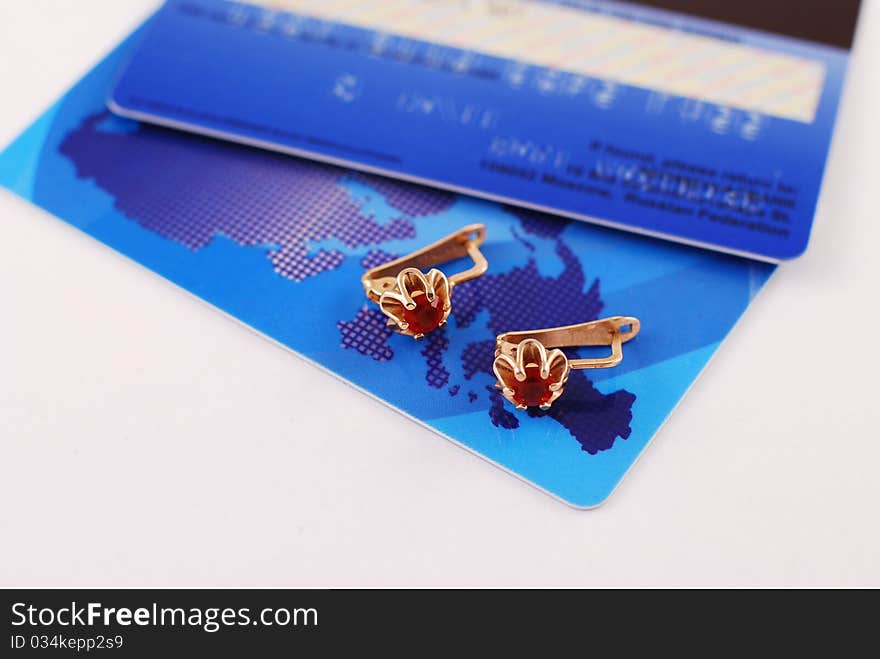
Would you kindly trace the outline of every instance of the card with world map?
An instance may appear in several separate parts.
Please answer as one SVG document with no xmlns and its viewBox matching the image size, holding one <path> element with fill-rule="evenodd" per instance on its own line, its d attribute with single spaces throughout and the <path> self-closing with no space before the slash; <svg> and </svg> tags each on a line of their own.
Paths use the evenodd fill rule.
<svg viewBox="0 0 880 659">
<path fill-rule="evenodd" d="M 104 106 L 116 72 L 134 48 L 130 37 L 0 154 L 0 184 L 39 206 L 465 448 L 571 505 L 587 508 L 603 502 L 634 463 L 773 271 L 771 265 L 567 220 L 235 144 L 130 121 L 112 115 Z M 642 320 L 641 335 L 626 345 L 624 362 L 614 369 L 572 372 L 564 394 L 547 413 L 516 411 L 497 391 L 491 368 L 496 333 L 568 324 L 612 315 L 631 315 Z M 360 279 L 366 269 L 412 251 L 475 221 L 486 224 L 489 234 L 483 250 L 490 264 L 487 275 L 456 287 L 449 325 L 419 341 L 392 332 L 380 311 L 365 299 Z M 291 442 L 309 440 L 291 433 Z"/>
</svg>

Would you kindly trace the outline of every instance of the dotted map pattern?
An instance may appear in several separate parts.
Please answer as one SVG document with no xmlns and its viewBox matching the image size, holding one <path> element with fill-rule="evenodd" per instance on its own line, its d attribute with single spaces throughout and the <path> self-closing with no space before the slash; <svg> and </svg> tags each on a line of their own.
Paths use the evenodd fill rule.
<svg viewBox="0 0 880 659">
<path fill-rule="evenodd" d="M 365 270 L 397 257 L 381 248 L 385 242 L 418 238 L 414 218 L 438 215 L 455 204 L 456 195 L 233 144 L 120 120 L 104 112 L 90 116 L 64 139 L 60 150 L 75 166 L 78 177 L 91 180 L 113 197 L 118 212 L 161 236 L 197 251 L 222 234 L 244 247 L 261 247 L 277 274 L 295 283 L 339 267 L 347 257 L 343 250 L 319 245 L 336 242 L 348 248 L 366 248 L 359 262 Z M 522 413 L 514 412 L 490 383 L 495 334 L 505 331 L 568 324 L 597 318 L 603 309 L 598 278 L 588 282 L 581 263 L 564 239 L 567 221 L 515 208 L 505 209 L 519 220 L 514 235 L 531 255 L 524 265 L 484 276 L 455 288 L 453 296 L 453 317 L 448 327 L 430 334 L 418 345 L 425 364 L 424 383 L 439 396 L 455 396 L 465 387 L 468 403 L 485 409 L 497 428 L 517 429 Z M 617 438 L 629 438 L 634 395 L 626 391 L 602 394 L 581 370 L 572 372 L 564 394 L 548 412 L 529 410 L 531 416 L 546 416 L 565 427 L 588 454 L 612 448 Z M 394 359 L 394 340 L 413 341 L 408 337 L 397 337 L 375 305 L 360 303 L 351 318 L 336 321 L 341 349 L 355 350 L 365 358 L 383 363 Z M 400 215 L 381 223 L 364 211 L 342 183 L 353 179 L 375 191 Z M 564 268 L 558 276 L 542 276 L 534 256 L 536 239 L 550 241 Z M 486 336 L 451 355 L 449 332 L 468 327 L 488 315 Z M 457 360 L 465 382 L 454 382 L 449 360 Z"/>
</svg>

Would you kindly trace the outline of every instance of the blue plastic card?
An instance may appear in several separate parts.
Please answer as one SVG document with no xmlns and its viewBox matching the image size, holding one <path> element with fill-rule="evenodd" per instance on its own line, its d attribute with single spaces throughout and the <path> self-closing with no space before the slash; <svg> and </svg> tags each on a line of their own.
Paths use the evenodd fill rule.
<svg viewBox="0 0 880 659">
<path fill-rule="evenodd" d="M 848 49 L 626 3 L 517 0 L 392 0 L 376 3 L 341 0 L 264 0 L 251 4 L 214 0 L 168 0 L 111 95 L 111 108 L 127 116 L 231 139 L 622 228 L 772 261 L 798 256 L 807 245 L 847 61 Z"/>
<path fill-rule="evenodd" d="M 589 508 L 603 502 L 638 457 L 774 269 L 771 265 L 535 213 L 274 153 L 122 119 L 106 111 L 105 100 L 116 73 L 137 42 L 134 36 L 92 71 L 0 155 L 1 184 L 464 447 L 572 505 Z M 496 391 L 491 369 L 494 336 L 499 332 L 580 322 L 608 315 L 633 315 L 642 321 L 642 334 L 626 345 L 623 364 L 611 370 L 573 372 L 565 392 L 549 413 L 530 414 L 514 410 Z M 483 250 L 490 263 L 488 274 L 455 289 L 449 326 L 418 341 L 390 332 L 381 313 L 365 299 L 360 279 L 366 268 L 421 247 L 474 221 L 487 224 L 489 236 Z M 293 434 L 289 441 L 311 441 Z"/>
</svg>

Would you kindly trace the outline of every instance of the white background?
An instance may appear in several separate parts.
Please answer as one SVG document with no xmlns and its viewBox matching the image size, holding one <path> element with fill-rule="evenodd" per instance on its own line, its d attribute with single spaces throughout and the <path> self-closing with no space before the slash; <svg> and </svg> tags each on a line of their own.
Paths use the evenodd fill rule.
<svg viewBox="0 0 880 659">
<path fill-rule="evenodd" d="M 588 513 L 570 509 L 253 334 L 146 270 L 3 190 L 0 198 L 0 585 L 405 586 L 409 585 L 698 586 L 880 585 L 880 423 L 878 283 L 880 279 L 880 7 L 875 0 L 864 11 L 813 237 L 807 256 L 781 267 L 687 398 L 606 505 Z M 6 144 L 140 21 L 154 3 L 144 0 L 3 0 L 0 10 L 0 142 Z"/>
</svg>

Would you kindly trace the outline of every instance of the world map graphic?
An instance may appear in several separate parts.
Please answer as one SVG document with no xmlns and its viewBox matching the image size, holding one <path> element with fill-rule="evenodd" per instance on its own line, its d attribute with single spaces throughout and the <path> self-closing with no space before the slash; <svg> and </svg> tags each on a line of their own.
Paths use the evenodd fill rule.
<svg viewBox="0 0 880 659">
<path fill-rule="evenodd" d="M 441 216 L 459 199 L 453 194 L 242 146 L 123 120 L 103 112 L 89 116 L 63 140 L 59 151 L 75 166 L 77 178 L 90 180 L 112 197 L 116 210 L 147 229 L 194 251 L 205 248 L 220 234 L 242 246 L 265 250 L 268 266 L 295 286 L 335 269 L 355 254 L 362 269 L 370 268 L 399 256 L 385 248 L 389 242 L 410 241 L 419 248 L 418 221 Z M 514 411 L 490 382 L 495 335 L 505 331 L 561 325 L 598 318 L 603 309 L 599 279 L 588 279 L 581 262 L 563 238 L 568 221 L 510 207 L 505 209 L 517 224 L 513 235 L 529 255 L 525 263 L 499 272 L 490 267 L 490 273 L 456 288 L 453 297 L 453 322 L 412 345 L 425 361 L 424 383 L 439 396 L 465 397 L 471 406 L 484 407 L 493 425 L 501 429 L 518 428 L 522 412 Z M 530 410 L 526 413 L 563 426 L 588 454 L 610 449 L 618 438 L 628 439 L 635 395 L 622 389 L 606 395 L 598 390 L 583 371 L 572 371 L 564 395 L 546 412 Z M 382 313 L 364 300 L 327 330 L 338 332 L 340 348 L 358 352 L 367 363 L 392 361 L 400 345 Z M 353 180 L 379 194 L 394 216 L 380 222 L 342 182 Z M 484 339 L 468 342 L 462 350 L 451 351 L 450 332 L 474 326 L 478 317 L 488 319 Z M 534 242 L 550 241 L 563 269 L 551 277 L 540 272 Z M 336 241 L 340 248 L 326 247 Z"/>
</svg>

